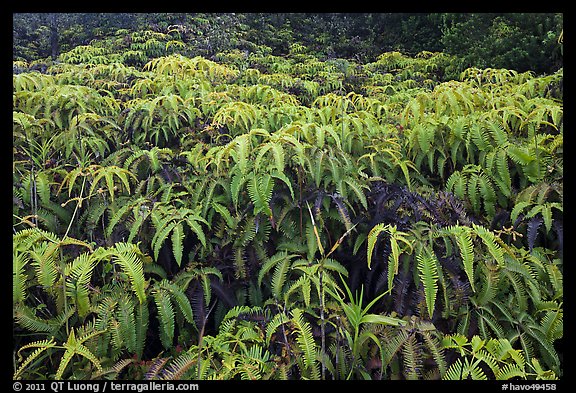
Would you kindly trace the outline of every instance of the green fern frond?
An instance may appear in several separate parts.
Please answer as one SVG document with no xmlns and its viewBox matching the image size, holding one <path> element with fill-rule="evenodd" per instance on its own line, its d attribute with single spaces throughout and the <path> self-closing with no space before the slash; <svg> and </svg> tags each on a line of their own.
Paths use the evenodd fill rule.
<svg viewBox="0 0 576 393">
<path fill-rule="evenodd" d="M 84 253 L 75 258 L 71 263 L 67 265 L 64 272 L 65 276 L 70 277 L 72 281 L 67 281 L 66 285 L 68 289 L 68 295 L 72 297 L 77 308 L 79 316 L 83 317 L 87 315 L 90 310 L 89 290 L 88 286 L 92 277 L 93 272 L 96 266 L 98 261 L 89 254 L 88 253 Z"/>
<path fill-rule="evenodd" d="M 275 269 L 271 279 L 272 292 L 274 296 L 278 300 L 282 298 L 282 294 L 284 286 L 285 286 L 287 277 L 291 267 L 290 258 L 284 258 L 275 265 Z"/>
<path fill-rule="evenodd" d="M 124 341 L 127 351 L 134 352 L 136 348 L 136 333 L 135 328 L 136 324 L 134 312 L 134 304 L 131 298 L 127 296 L 123 296 L 119 301 L 117 313 L 117 319 L 119 323 L 119 330 Z"/>
<path fill-rule="evenodd" d="M 298 309 L 294 309 L 292 312 L 292 317 L 291 322 L 295 325 L 296 340 L 301 351 L 302 351 L 304 363 L 307 369 L 311 369 L 315 367 L 316 357 L 316 344 L 313 338 L 310 324 L 304 320 L 302 311 Z"/>
<path fill-rule="evenodd" d="M 270 200 L 272 196 L 272 192 L 274 184 L 273 178 L 267 174 L 259 176 L 258 177 L 254 172 L 249 179 L 248 188 L 248 192 L 250 199 L 254 205 L 254 216 L 263 211 L 268 217 L 273 215 L 269 205 Z"/>
<path fill-rule="evenodd" d="M 357 182 L 353 179 L 349 177 L 348 177 L 344 179 L 344 181 L 352 190 L 364 208 L 364 209 L 368 210 L 368 206 L 366 198 L 363 191 L 361 190 L 364 188 L 369 188 L 365 185 L 362 185 Z"/>
<path fill-rule="evenodd" d="M 420 274 L 420 279 L 423 284 L 428 313 L 431 319 L 432 317 L 436 300 L 436 296 L 438 288 L 438 261 L 434 253 L 427 250 L 424 255 L 419 253 L 416 257 L 418 263 L 417 267 Z"/>
<path fill-rule="evenodd" d="M 167 290 L 170 294 L 172 298 L 178 306 L 182 314 L 188 323 L 194 325 L 193 311 L 191 306 L 190 301 L 186 295 L 179 286 L 173 283 L 166 280 L 164 280 L 159 284 Z"/>
<path fill-rule="evenodd" d="M 265 337 L 267 345 L 271 345 L 271 341 L 272 335 L 276 333 L 278 329 L 281 325 L 289 322 L 289 318 L 283 313 L 277 313 L 272 319 L 266 326 L 266 335 Z"/>
<path fill-rule="evenodd" d="M 65 352 L 60 361 L 60 363 L 55 376 L 56 379 L 62 379 L 63 374 L 73 356 L 77 354 L 82 356 L 89 360 L 99 371 L 103 370 L 99 360 L 96 357 L 89 349 L 82 344 L 82 341 L 76 339 L 74 329 L 72 329 L 68 338 L 67 342 L 64 344 Z M 100 331 L 101 332 L 94 332 L 94 335 L 104 333 Z"/>
<path fill-rule="evenodd" d="M 173 218 L 167 216 L 159 225 L 156 230 L 154 237 L 152 239 L 151 244 L 153 248 L 155 261 L 157 260 L 162 246 L 172 231 L 179 223 L 176 221 L 169 221 Z"/>
<path fill-rule="evenodd" d="M 163 370 L 161 377 L 162 380 L 182 380 L 186 374 L 192 367 L 198 363 L 199 358 L 197 354 L 188 352 L 179 356 L 175 359 L 171 361 L 169 365 Z"/>
<path fill-rule="evenodd" d="M 180 222 L 174 226 L 171 236 L 172 246 L 173 253 L 175 257 L 176 263 L 180 266 L 182 262 L 183 249 L 184 231 L 183 226 Z"/>
<path fill-rule="evenodd" d="M 148 330 L 149 319 L 148 302 L 136 304 L 135 309 L 135 345 L 134 352 L 137 354 L 138 358 L 141 358 L 143 353 L 146 342 L 146 338 Z"/>
<path fill-rule="evenodd" d="M 453 233 L 460 251 L 460 254 L 465 272 L 467 276 L 471 286 L 472 290 L 475 291 L 474 280 L 474 252 L 472 240 L 470 231 L 466 230 L 462 227 L 453 227 Z"/>
<path fill-rule="evenodd" d="M 13 288 L 13 304 L 22 303 L 26 298 L 26 286 L 27 276 L 25 270 L 25 266 L 29 261 L 29 257 L 27 253 L 17 252 L 15 248 L 13 251 L 13 280 L 12 284 Z"/>
<path fill-rule="evenodd" d="M 144 303 L 146 298 L 145 291 L 145 286 L 146 284 L 143 271 L 143 255 L 137 244 L 125 243 L 120 242 L 115 244 L 112 255 L 114 262 L 119 265 L 127 276 L 132 288 L 140 303 Z"/>
<path fill-rule="evenodd" d="M 370 231 L 368 235 L 367 254 L 368 267 L 371 268 L 372 254 L 378 237 L 380 233 L 386 230 L 387 230 L 387 226 L 385 224 L 381 223 L 373 227 Z"/>
<path fill-rule="evenodd" d="M 427 348 L 430 350 L 433 359 L 437 365 L 439 372 L 441 376 L 445 374 L 447 370 L 447 366 L 446 361 L 444 349 L 441 347 L 441 343 L 436 336 L 432 335 L 432 333 L 427 331 L 422 331 L 421 333 Z"/>
<path fill-rule="evenodd" d="M 500 267 L 504 266 L 504 261 L 502 248 L 497 244 L 496 240 L 496 236 L 490 231 L 480 225 L 473 224 L 472 228 L 474 232 L 482 239 L 487 248 L 489 252 L 495 260 Z"/>
<path fill-rule="evenodd" d="M 50 339 L 38 341 L 25 345 L 19 348 L 18 355 L 23 350 L 30 348 L 37 348 L 21 363 L 15 371 L 13 375 L 13 379 L 17 380 L 21 378 L 21 375 L 29 364 L 33 361 L 41 354 L 45 351 L 56 346 L 54 338 L 50 338 Z"/>
<path fill-rule="evenodd" d="M 383 354 L 384 362 L 383 366 L 389 365 L 394 358 L 401 350 L 409 336 L 408 332 L 403 329 L 401 330 L 397 330 L 396 334 L 391 338 L 383 342 Z"/>
<path fill-rule="evenodd" d="M 159 323 L 160 321 L 159 332 L 160 338 L 163 346 L 167 349 L 172 347 L 173 343 L 175 324 L 175 315 L 169 294 L 164 290 L 157 290 L 152 294 L 158 311 Z"/>
</svg>

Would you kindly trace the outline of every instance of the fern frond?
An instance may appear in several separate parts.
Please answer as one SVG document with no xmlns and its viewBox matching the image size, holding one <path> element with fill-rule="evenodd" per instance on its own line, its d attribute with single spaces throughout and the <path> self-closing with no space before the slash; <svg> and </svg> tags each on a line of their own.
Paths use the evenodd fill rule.
<svg viewBox="0 0 576 393">
<path fill-rule="evenodd" d="M 273 334 L 275 334 L 280 326 L 285 323 L 289 322 L 289 318 L 283 313 L 277 313 L 272 319 L 266 326 L 266 335 L 265 337 L 267 345 L 271 345 L 271 339 Z"/>
<path fill-rule="evenodd" d="M 27 276 L 25 273 L 25 266 L 29 261 L 29 257 L 27 253 L 17 252 L 14 247 L 13 254 L 13 279 L 12 283 L 13 289 L 13 304 L 22 303 L 26 298 L 26 286 Z"/>
<path fill-rule="evenodd" d="M 146 302 L 137 304 L 135 308 L 135 346 L 134 351 L 137 355 L 139 359 L 141 358 L 143 353 L 146 342 L 146 338 L 148 330 L 149 319 L 148 302 Z"/>
<path fill-rule="evenodd" d="M 375 245 L 378 237 L 380 233 L 386 230 L 387 230 L 387 226 L 385 224 L 381 223 L 373 227 L 370 231 L 368 235 L 367 254 L 368 267 L 370 270 L 371 266 L 372 256 Z"/>
<path fill-rule="evenodd" d="M 161 377 L 162 380 L 182 380 L 187 371 L 192 367 L 197 364 L 199 359 L 197 354 L 191 353 L 186 353 L 179 356 L 170 363 L 163 371 Z"/>
<path fill-rule="evenodd" d="M 56 379 L 62 379 L 63 374 L 69 363 L 74 355 L 77 354 L 82 356 L 86 358 L 95 365 L 98 370 L 102 372 L 102 367 L 100 362 L 92 352 L 79 341 L 75 337 L 74 329 L 72 329 L 69 336 L 67 342 L 63 345 L 66 350 L 60 361 L 60 363 L 55 376 Z M 104 332 L 95 332 L 95 334 L 99 334 Z"/>
<path fill-rule="evenodd" d="M 417 342 L 414 334 L 411 334 L 405 342 L 402 347 L 403 363 L 404 367 L 403 372 L 407 380 L 415 380 L 419 378 L 419 372 L 422 368 L 422 359 L 418 342 Z"/>
<path fill-rule="evenodd" d="M 408 332 L 403 329 L 401 330 L 397 330 L 396 334 L 391 338 L 383 342 L 384 363 L 383 366 L 388 366 L 394 357 L 401 350 L 409 336 Z"/>
<path fill-rule="evenodd" d="M 490 231 L 480 225 L 473 224 L 473 230 L 483 241 L 487 248 L 489 252 L 496 261 L 499 266 L 504 266 L 504 261 L 502 248 L 498 245 L 495 239 L 495 235 Z"/>
<path fill-rule="evenodd" d="M 180 267 L 182 262 L 183 249 L 184 231 L 182 223 L 177 223 L 172 230 L 171 238 L 173 254 L 174 254 L 176 262 Z"/>
<path fill-rule="evenodd" d="M 122 268 L 123 272 L 127 275 L 132 288 L 138 299 L 141 304 L 145 302 L 146 297 L 145 292 L 145 280 L 143 270 L 143 256 L 137 245 L 129 243 L 122 243 L 120 242 L 115 244 L 114 251 L 112 255 L 113 260 Z"/>
<path fill-rule="evenodd" d="M 473 244 L 470 231 L 466 230 L 462 227 L 454 227 L 455 230 L 451 231 L 454 235 L 459 248 L 462 261 L 464 269 L 470 283 L 472 290 L 475 291 L 474 282 L 474 253 Z"/>
<path fill-rule="evenodd" d="M 291 267 L 290 259 L 284 258 L 277 263 L 271 280 L 272 292 L 276 299 L 281 299 L 283 290 L 289 271 Z"/>
<path fill-rule="evenodd" d="M 426 251 L 425 254 L 418 254 L 416 258 L 418 262 L 417 268 L 420 273 L 420 279 L 423 284 L 428 313 L 429 317 L 432 318 L 435 304 L 438 287 L 438 262 L 435 254 L 431 251 Z"/>
<path fill-rule="evenodd" d="M 160 225 L 165 224 L 158 227 L 154 236 L 151 242 L 154 252 L 154 256 L 155 260 L 158 260 L 158 257 L 163 244 L 168 237 L 170 233 L 175 227 L 179 223 L 176 221 L 170 221 L 171 218 L 167 217 L 167 219 L 163 220 Z"/>
<path fill-rule="evenodd" d="M 158 315 L 160 324 L 159 328 L 160 338 L 164 348 L 171 348 L 173 345 L 175 322 L 175 315 L 169 294 L 164 290 L 156 290 L 153 294 L 154 300 L 158 311 Z"/>
<path fill-rule="evenodd" d="M 34 342 L 23 346 L 18 350 L 18 355 L 23 350 L 30 348 L 37 348 L 20 364 L 16 370 L 13 375 L 13 379 L 16 380 L 20 379 L 23 372 L 27 366 L 43 352 L 47 350 L 56 346 L 54 339 L 53 337 L 48 340 L 43 340 Z"/>
<path fill-rule="evenodd" d="M 254 205 L 254 216 L 263 211 L 268 217 L 273 215 L 269 205 L 270 200 L 272 196 L 272 192 L 274 184 L 273 178 L 267 174 L 257 177 L 254 172 L 249 179 L 248 188 L 248 192 L 250 199 Z"/>
<path fill-rule="evenodd" d="M 291 320 L 295 327 L 296 339 L 299 347 L 303 354 L 303 360 L 307 369 L 310 369 L 314 367 L 316 359 L 316 344 L 314 341 L 310 324 L 304 320 L 302 311 L 298 309 L 294 309 L 292 312 L 292 318 Z"/>
<path fill-rule="evenodd" d="M 526 375 L 523 369 L 519 366 L 515 364 L 505 364 L 500 370 L 496 377 L 497 380 L 508 380 L 517 377 L 524 379 Z"/>
<path fill-rule="evenodd" d="M 66 282 L 69 292 L 68 294 L 74 299 L 74 303 L 77 307 L 79 316 L 84 317 L 90 310 L 89 291 L 88 284 L 89 284 L 94 270 L 98 261 L 89 254 L 87 253 L 82 253 L 73 261 L 67 265 L 64 274 L 72 280 Z"/>
<path fill-rule="evenodd" d="M 146 372 L 144 376 L 145 381 L 146 380 L 153 380 L 157 378 L 158 374 L 162 369 L 165 365 L 165 364 L 169 362 L 170 358 L 165 357 L 167 358 L 157 358 L 153 360 L 152 359 L 152 363 Z"/>
<path fill-rule="evenodd" d="M 119 301 L 117 313 L 117 319 L 119 323 L 119 330 L 125 343 L 126 349 L 131 352 L 134 352 L 136 348 L 136 333 L 135 328 L 136 324 L 134 312 L 134 304 L 132 300 L 129 296 L 123 296 Z"/>
<path fill-rule="evenodd" d="M 422 331 L 421 333 L 427 348 L 430 350 L 433 359 L 438 366 L 438 370 L 441 376 L 445 374 L 447 370 L 447 366 L 444 351 L 438 338 L 432 335 L 431 332 L 426 331 Z"/>
<path fill-rule="evenodd" d="M 122 359 L 118 361 L 111 367 L 106 368 L 99 372 L 97 372 L 91 377 L 94 379 L 98 379 L 104 376 L 109 374 L 113 374 L 113 379 L 118 379 L 119 374 L 130 364 L 134 363 L 134 359 L 129 358 L 127 359 Z"/>
<path fill-rule="evenodd" d="M 258 276 L 258 285 L 260 286 L 262 285 L 262 281 L 265 275 L 274 267 L 279 263 L 287 259 L 290 260 L 298 256 L 295 254 L 289 254 L 285 251 L 280 251 L 275 254 L 266 260 L 265 260 L 260 269 Z"/>
<path fill-rule="evenodd" d="M 182 289 L 175 284 L 166 280 L 163 280 L 160 285 L 164 288 L 168 290 L 172 298 L 178 306 L 184 317 L 190 324 L 194 325 L 193 311 L 189 300 L 185 293 L 182 290 Z"/>
</svg>

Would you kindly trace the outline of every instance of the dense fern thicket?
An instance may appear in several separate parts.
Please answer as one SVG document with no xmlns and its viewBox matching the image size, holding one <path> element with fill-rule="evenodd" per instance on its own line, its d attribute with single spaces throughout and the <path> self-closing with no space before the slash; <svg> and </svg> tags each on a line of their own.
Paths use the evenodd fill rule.
<svg viewBox="0 0 576 393">
<path fill-rule="evenodd" d="M 460 59 L 435 51 L 410 56 L 397 52 L 383 52 L 373 62 L 317 58 L 303 45 L 293 44 L 285 57 L 262 51 L 225 50 L 210 58 L 187 53 L 183 26 L 172 25 L 163 32 L 118 30 L 113 37 L 72 48 L 42 70 L 23 60 L 13 62 L 13 261 L 14 379 L 557 379 L 563 374 L 563 70 L 543 75 L 497 68 L 461 68 Z"/>
<path fill-rule="evenodd" d="M 383 52 L 396 51 L 413 56 L 422 51 L 444 52 L 458 57 L 466 67 L 489 67 L 513 69 L 519 72 L 553 73 L 562 67 L 562 49 L 557 43 L 563 27 L 563 14 L 526 12 L 500 13 L 291 13 L 285 12 L 265 13 L 245 13 L 13 13 L 13 59 L 31 61 L 51 56 L 54 61 L 60 53 L 115 35 L 118 28 L 129 31 L 150 30 L 163 33 L 173 26 L 179 26 L 179 37 L 186 46 L 180 53 L 192 57 L 199 55 L 208 58 L 222 51 L 236 50 L 252 52 L 261 49 L 278 56 L 288 54 L 293 44 L 303 45 L 309 53 L 321 59 L 336 58 L 351 58 L 364 63 L 373 61 Z"/>
</svg>

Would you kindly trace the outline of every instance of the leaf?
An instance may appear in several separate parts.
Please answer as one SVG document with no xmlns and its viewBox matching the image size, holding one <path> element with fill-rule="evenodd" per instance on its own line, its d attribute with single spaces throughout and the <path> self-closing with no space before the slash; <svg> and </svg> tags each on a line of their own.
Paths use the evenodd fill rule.
<svg viewBox="0 0 576 393">
<path fill-rule="evenodd" d="M 281 299 L 282 290 L 286 281 L 287 276 L 291 266 L 289 258 L 283 258 L 280 262 L 276 264 L 274 273 L 273 273 L 271 282 L 272 286 L 272 293 L 276 299 Z"/>
<path fill-rule="evenodd" d="M 20 253 L 13 249 L 13 280 L 12 284 L 13 288 L 13 304 L 23 302 L 26 298 L 26 284 L 27 276 L 24 269 L 29 260 L 28 254 Z"/>
<path fill-rule="evenodd" d="M 146 300 L 145 287 L 145 280 L 143 270 L 143 264 L 142 255 L 137 245 L 128 243 L 116 243 L 114 252 L 112 255 L 113 260 L 121 267 L 124 273 L 128 276 L 132 289 L 136 295 L 141 305 Z"/>
<path fill-rule="evenodd" d="M 373 323 L 388 326 L 406 326 L 406 321 L 398 318 L 383 315 L 379 314 L 366 314 L 361 317 L 360 323 Z"/>
<path fill-rule="evenodd" d="M 172 243 L 172 248 L 175 259 L 178 266 L 181 266 L 182 261 L 183 249 L 184 231 L 182 223 L 177 223 L 174 227 L 172 231 L 171 239 Z"/>
<path fill-rule="evenodd" d="M 229 210 L 225 206 L 221 204 L 216 202 L 212 202 L 212 206 L 216 212 L 218 212 L 224 219 L 228 228 L 233 229 L 235 228 L 235 222 Z"/>
<path fill-rule="evenodd" d="M 418 254 L 416 258 L 418 262 L 417 268 L 420 273 L 420 280 L 423 282 L 426 303 L 429 317 L 432 318 L 435 304 L 438 287 L 438 275 L 437 266 L 438 262 L 434 253 L 426 249 L 425 254 Z"/>
<path fill-rule="evenodd" d="M 372 255 L 378 236 L 382 232 L 387 230 L 388 226 L 381 223 L 373 227 L 370 231 L 368 235 L 367 254 L 368 268 L 371 269 L 371 265 Z"/>
<path fill-rule="evenodd" d="M 161 289 L 155 291 L 153 294 L 154 300 L 157 308 L 160 321 L 160 338 L 163 346 L 167 349 L 172 348 L 174 335 L 175 323 L 175 316 L 170 297 L 166 291 Z"/>
<path fill-rule="evenodd" d="M 484 243 L 487 247 L 489 252 L 496 261 L 499 266 L 503 266 L 505 265 L 502 248 L 496 243 L 496 237 L 493 233 L 482 226 L 473 224 L 473 229 L 476 234 L 482 239 Z"/>
<path fill-rule="evenodd" d="M 151 243 L 154 251 L 154 257 L 157 262 L 159 254 L 163 244 L 168 237 L 170 233 L 173 229 L 178 223 L 173 221 L 172 222 L 168 221 L 164 227 L 158 227 L 154 236 Z"/>
<path fill-rule="evenodd" d="M 38 281 L 44 288 L 50 288 L 56 280 L 58 276 L 58 272 L 56 268 L 55 259 L 56 254 L 52 252 L 46 252 L 48 247 L 48 243 L 44 243 L 41 245 L 33 247 L 29 254 L 33 259 L 32 265 L 36 268 L 36 272 Z"/>
<path fill-rule="evenodd" d="M 61 379 L 65 369 L 75 353 L 75 350 L 78 345 L 77 341 L 76 341 L 74 329 L 72 329 L 69 336 L 67 341 L 63 346 L 67 349 L 62 357 L 57 371 L 54 379 Z"/>
<path fill-rule="evenodd" d="M 119 332 L 121 335 L 125 344 L 126 349 L 131 352 L 134 352 L 136 348 L 136 335 L 135 326 L 134 303 L 130 297 L 124 295 L 120 300 L 118 304 L 117 316 L 117 320 L 119 323 Z"/>
<path fill-rule="evenodd" d="M 265 275 L 274 267 L 283 260 L 287 259 L 289 260 L 298 256 L 294 254 L 289 254 L 284 251 L 279 251 L 271 257 L 264 261 L 260 269 L 258 276 L 258 285 L 260 286 L 262 285 L 262 281 Z"/>
<path fill-rule="evenodd" d="M 134 350 L 140 360 L 142 356 L 146 342 L 146 338 L 148 330 L 149 319 L 148 302 L 146 302 L 137 304 L 135 308 L 135 348 Z"/>
<path fill-rule="evenodd" d="M 68 293 L 74 300 L 80 317 L 85 317 L 90 310 L 89 291 L 88 285 L 89 285 L 93 272 L 96 266 L 97 260 L 87 253 L 82 253 L 74 261 L 66 266 L 65 272 L 65 276 L 70 277 L 71 280 L 66 282 L 66 285 L 70 291 Z"/>
<path fill-rule="evenodd" d="M 470 232 L 466 230 L 462 229 L 462 227 L 458 227 L 459 229 L 455 231 L 454 235 L 459 248 L 462 261 L 464 269 L 470 283 L 472 290 L 476 292 L 474 285 L 474 269 L 473 265 L 474 259 L 474 253 L 472 240 Z"/>
<path fill-rule="evenodd" d="M 189 300 L 185 293 L 176 285 L 166 280 L 163 280 L 162 284 L 170 293 L 170 294 L 178 306 L 184 317 L 190 324 L 194 325 L 193 311 Z"/>
<path fill-rule="evenodd" d="M 272 196 L 272 191 L 274 184 L 273 178 L 267 174 L 257 177 L 255 173 L 252 173 L 252 175 L 249 179 L 248 188 L 248 192 L 250 199 L 254 205 L 254 216 L 263 211 L 268 217 L 272 216 L 272 211 L 270 208 L 269 203 Z"/>
<path fill-rule="evenodd" d="M 192 217 L 193 216 L 187 216 L 186 218 L 186 222 L 190 228 L 196 235 L 197 237 L 200 241 L 203 246 L 206 247 L 206 239 L 204 233 L 204 232 L 198 222 L 202 220 L 201 222 L 206 222 L 200 217 L 196 216 Z"/>
<path fill-rule="evenodd" d="M 354 180 L 348 177 L 344 179 L 344 182 L 348 184 L 348 185 L 354 192 L 358 198 L 365 210 L 368 210 L 368 206 L 366 198 L 363 191 L 361 190 L 366 186 L 363 186 L 359 184 Z"/>
<path fill-rule="evenodd" d="M 18 350 L 18 355 L 23 349 L 34 348 L 38 348 L 30 354 L 18 367 L 18 369 L 14 372 L 13 379 L 16 380 L 20 379 L 20 376 L 27 366 L 43 352 L 47 350 L 56 346 L 56 344 L 53 337 L 48 340 L 37 341 L 23 346 Z"/>
<path fill-rule="evenodd" d="M 389 289 L 392 289 L 394 276 L 398 273 L 399 265 L 400 249 L 397 241 L 392 235 L 390 238 L 391 252 L 388 257 L 388 280 L 387 284 Z"/>
<path fill-rule="evenodd" d="M 313 367 L 316 359 L 316 345 L 313 338 L 311 326 L 303 318 L 302 311 L 299 309 L 293 309 L 291 322 L 295 325 L 295 331 L 297 335 L 296 340 L 300 349 L 303 354 L 303 359 L 305 366 L 309 369 Z"/>
<path fill-rule="evenodd" d="M 246 181 L 244 174 L 239 173 L 235 173 L 232 177 L 232 179 L 230 185 L 230 191 L 233 203 L 235 208 L 238 209 L 238 206 L 240 190 L 242 186 Z"/>
</svg>

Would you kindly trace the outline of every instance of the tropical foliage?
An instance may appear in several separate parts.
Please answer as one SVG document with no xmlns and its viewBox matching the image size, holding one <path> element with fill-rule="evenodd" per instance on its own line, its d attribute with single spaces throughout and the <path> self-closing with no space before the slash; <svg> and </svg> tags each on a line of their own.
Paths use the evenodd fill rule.
<svg viewBox="0 0 576 393">
<path fill-rule="evenodd" d="M 275 55 L 262 46 L 247 54 L 231 49 L 211 58 L 186 53 L 185 26 L 171 25 L 164 32 L 118 30 L 115 36 L 64 52 L 43 73 L 31 69 L 33 64 L 18 60 L 13 77 L 13 263 L 14 379 L 555 379 L 563 376 L 563 70 L 544 75 L 498 68 L 462 68 L 459 59 L 439 52 L 421 52 L 415 56 L 386 51 L 371 62 L 340 59 L 321 60 L 303 46 L 293 45 L 286 56 Z"/>
</svg>

